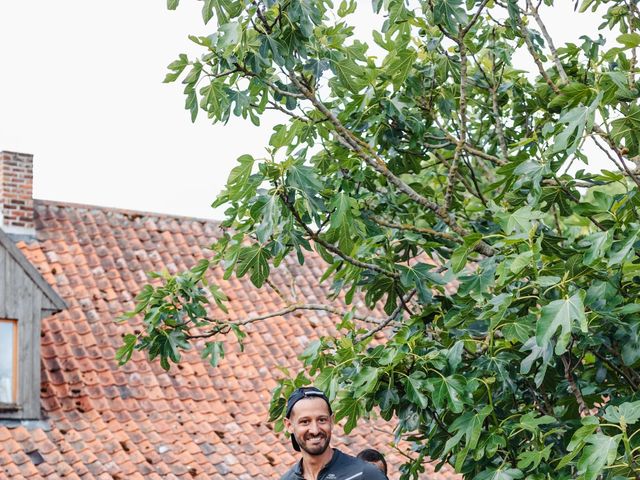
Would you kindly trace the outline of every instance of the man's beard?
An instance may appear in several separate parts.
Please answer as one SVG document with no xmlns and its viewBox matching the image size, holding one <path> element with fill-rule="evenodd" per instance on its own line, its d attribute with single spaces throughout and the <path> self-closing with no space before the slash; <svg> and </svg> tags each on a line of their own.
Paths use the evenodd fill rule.
<svg viewBox="0 0 640 480">
<path fill-rule="evenodd" d="M 296 437 L 296 440 L 301 449 L 310 455 L 316 456 L 321 455 L 326 451 L 329 445 L 330 441 L 330 435 L 320 434 L 314 436 L 308 436 L 308 441 L 302 441 Z M 308 446 L 307 442 L 319 437 L 321 439 L 320 443 L 315 444 L 312 446 Z"/>
</svg>

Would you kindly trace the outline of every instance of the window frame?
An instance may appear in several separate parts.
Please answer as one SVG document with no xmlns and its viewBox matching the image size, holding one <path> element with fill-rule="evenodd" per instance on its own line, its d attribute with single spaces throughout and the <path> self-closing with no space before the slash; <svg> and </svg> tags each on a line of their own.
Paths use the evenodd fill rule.
<svg viewBox="0 0 640 480">
<path fill-rule="evenodd" d="M 16 409 L 18 406 L 18 387 L 19 369 L 18 348 L 19 344 L 18 339 L 18 319 L 0 318 L 0 323 L 8 323 L 13 326 L 12 330 L 13 334 L 13 347 L 12 370 L 11 368 L 12 376 L 12 397 L 10 402 L 0 402 L 0 408 L 7 409 Z"/>
</svg>

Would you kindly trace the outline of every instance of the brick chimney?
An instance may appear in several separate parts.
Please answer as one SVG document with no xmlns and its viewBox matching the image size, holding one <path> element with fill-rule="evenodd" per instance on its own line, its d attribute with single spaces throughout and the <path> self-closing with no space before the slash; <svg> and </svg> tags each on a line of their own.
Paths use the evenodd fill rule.
<svg viewBox="0 0 640 480">
<path fill-rule="evenodd" d="M 0 155 L 0 228 L 16 240 L 26 240 L 35 238 L 35 231 L 33 193 L 33 155 L 21 153 L 2 151 Z"/>
</svg>

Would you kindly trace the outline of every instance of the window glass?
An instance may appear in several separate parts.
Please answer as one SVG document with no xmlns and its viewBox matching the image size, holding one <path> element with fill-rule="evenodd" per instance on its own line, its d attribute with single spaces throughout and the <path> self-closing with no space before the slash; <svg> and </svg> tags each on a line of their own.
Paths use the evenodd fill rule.
<svg viewBox="0 0 640 480">
<path fill-rule="evenodd" d="M 16 353 L 15 349 L 16 341 L 16 322 L 9 320 L 0 320 L 0 403 L 15 403 L 16 367 Z"/>
</svg>

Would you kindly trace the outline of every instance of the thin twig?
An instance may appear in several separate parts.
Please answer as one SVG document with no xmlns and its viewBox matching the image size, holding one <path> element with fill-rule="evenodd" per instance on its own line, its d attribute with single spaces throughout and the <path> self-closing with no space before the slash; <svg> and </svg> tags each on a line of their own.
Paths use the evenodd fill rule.
<svg viewBox="0 0 640 480">
<path fill-rule="evenodd" d="M 612 162 L 618 168 L 620 172 L 624 172 L 623 165 L 619 164 L 615 157 L 602 145 L 600 143 L 595 136 L 591 135 L 590 136 L 590 137 L 595 144 Z"/>
<path fill-rule="evenodd" d="M 507 164 L 506 159 L 502 159 L 493 155 L 487 153 L 483 151 L 477 147 L 473 145 L 468 142 L 464 142 L 463 149 L 470 154 L 489 161 L 499 166 L 503 166 Z M 447 139 L 452 143 L 458 143 L 460 140 L 448 132 L 443 131 Z"/>
<path fill-rule="evenodd" d="M 602 181 L 592 182 L 583 181 L 579 180 L 571 179 L 571 182 L 574 186 L 584 188 L 591 188 L 595 186 L 605 185 L 613 182 L 606 182 Z M 558 182 L 560 181 L 558 180 L 547 178 L 542 180 L 542 184 L 546 186 L 562 186 L 563 184 Z"/>
<path fill-rule="evenodd" d="M 309 123 L 310 120 L 307 119 L 299 116 L 281 106 L 275 102 L 270 100 L 268 102 L 272 109 L 278 110 L 295 119 L 296 120 L 306 123 Z"/>
<path fill-rule="evenodd" d="M 477 196 L 485 207 L 488 208 L 488 204 L 482 192 L 473 168 L 466 156 L 462 158 L 469 171 L 471 178 L 473 184 L 477 193 Z M 471 189 L 465 184 L 466 189 L 471 192 Z"/>
<path fill-rule="evenodd" d="M 552 89 L 556 94 L 560 94 L 560 89 L 556 86 L 549 76 L 544 67 L 539 56 L 536 51 L 532 41 L 529 33 L 523 22 L 521 17 L 518 15 L 517 23 L 521 31 L 522 37 L 524 40 L 528 50 L 534 61 L 541 75 L 545 81 Z"/>
<path fill-rule="evenodd" d="M 552 207 L 553 216 L 559 236 L 562 237 L 563 235 L 563 231 L 558 210 L 557 205 L 554 204 Z"/>
<path fill-rule="evenodd" d="M 315 232 L 304 222 L 295 208 L 287 198 L 285 193 L 283 192 L 280 197 L 284 204 L 291 213 L 296 221 L 307 233 L 309 237 L 329 251 L 335 254 L 347 262 L 362 269 L 375 271 L 386 275 L 395 279 L 400 276 L 397 272 L 387 270 L 374 264 L 361 261 L 346 254 L 332 244 L 324 240 L 320 237 L 319 232 Z"/>
<path fill-rule="evenodd" d="M 595 356 L 617 373 L 624 378 L 629 385 L 633 390 L 634 392 L 638 390 L 638 387 L 634 381 L 621 369 L 610 360 L 596 350 L 593 351 Z"/>
<path fill-rule="evenodd" d="M 475 180 L 475 175 L 468 161 L 463 159 L 470 172 L 475 187 L 471 185 L 467 179 L 462 174 L 461 176 L 460 171 L 458 168 L 457 176 L 464 186 L 469 193 L 475 196 L 486 206 L 486 202 Z M 435 155 L 441 162 L 441 163 L 450 168 L 450 164 L 443 155 L 436 152 Z"/>
<path fill-rule="evenodd" d="M 595 132 L 604 139 L 609 146 L 616 154 L 624 170 L 627 174 L 634 182 L 640 188 L 640 180 L 627 166 L 622 152 L 611 137 L 609 133 L 602 130 L 596 125 L 594 125 L 593 130 Z"/>
<path fill-rule="evenodd" d="M 467 124 L 466 110 L 467 104 L 466 96 L 467 82 L 467 56 L 466 47 L 464 43 L 464 34 L 462 30 L 459 34 L 457 41 L 459 49 L 460 61 L 460 93 L 459 104 L 460 126 L 460 132 L 459 137 L 449 169 L 447 185 L 444 198 L 444 209 L 448 211 L 451 207 L 458 170 L 458 162 L 464 146 L 466 142 Z"/>
<path fill-rule="evenodd" d="M 605 349 L 609 351 L 612 355 L 617 357 L 618 358 L 622 361 L 622 359 L 620 351 L 605 343 L 603 345 Z M 635 369 L 631 368 L 627 368 L 627 373 L 635 379 L 635 383 L 640 385 L 640 375 Z"/>
<path fill-rule="evenodd" d="M 498 81 L 495 81 L 495 70 L 493 74 L 493 80 L 490 80 L 488 76 L 485 72 L 480 63 L 476 59 L 476 64 L 490 87 L 489 87 L 492 103 L 492 110 L 496 132 L 504 162 L 508 161 L 508 150 L 499 108 L 497 92 L 502 80 L 502 75 L 504 71 L 504 66 L 503 64 Z M 491 60 L 494 71 L 496 67 L 495 59 L 495 55 L 492 48 L 491 52 Z M 495 47 L 495 28 L 492 32 L 492 41 L 494 42 L 493 46 Z"/>
<path fill-rule="evenodd" d="M 278 287 L 268 278 L 265 278 L 265 283 L 272 288 L 278 297 L 282 299 L 286 304 L 291 303 L 290 299 L 288 299 Z"/>
<path fill-rule="evenodd" d="M 286 268 L 287 273 L 289 274 L 290 286 L 289 288 L 291 293 L 291 298 L 294 302 L 298 302 L 298 295 L 296 285 L 296 280 L 294 276 L 289 268 Z"/>
<path fill-rule="evenodd" d="M 402 308 L 411 316 L 415 315 L 414 314 L 414 313 L 410 308 L 405 300 L 402 295 L 402 291 L 397 286 L 396 288 L 396 292 L 399 293 L 398 297 L 402 306 Z"/>
<path fill-rule="evenodd" d="M 225 333 L 233 325 L 242 326 L 275 317 L 289 314 L 299 310 L 314 311 L 323 311 L 344 317 L 348 313 L 336 307 L 330 305 L 306 303 L 295 303 L 279 310 L 274 311 L 259 315 L 252 316 L 240 321 L 228 320 L 208 320 L 212 322 L 218 323 L 218 326 L 209 331 L 202 334 L 192 335 L 186 335 L 187 339 L 209 338 L 220 333 Z M 379 326 L 384 324 L 389 320 L 373 317 L 369 317 L 354 313 L 352 318 Z"/>
<path fill-rule="evenodd" d="M 275 92 L 283 96 L 287 96 L 298 99 L 303 99 L 306 97 L 302 94 L 283 90 L 274 84 L 274 83 L 267 80 L 252 72 L 245 67 L 239 64 L 236 64 L 238 70 L 239 70 L 247 76 L 253 78 L 255 78 L 269 87 Z"/>
<path fill-rule="evenodd" d="M 376 223 L 382 226 L 395 229 L 411 231 L 436 237 L 448 241 L 458 243 L 462 243 L 462 241 L 456 237 L 450 234 L 444 232 L 440 232 L 430 228 L 421 227 L 417 227 L 413 225 L 404 223 L 401 224 L 388 221 L 378 217 L 370 216 L 369 218 Z"/>
<path fill-rule="evenodd" d="M 636 35 L 635 22 L 638 18 L 638 12 L 635 0 L 633 1 L 625 1 L 626 6 L 627 4 L 628 11 L 630 14 L 630 18 L 628 22 L 629 31 L 631 35 Z M 628 74 L 628 83 L 629 89 L 633 89 L 635 84 L 635 71 L 637 64 L 637 47 L 635 46 L 631 48 L 631 57 L 630 66 Z"/>
<path fill-rule="evenodd" d="M 501 120 L 500 115 L 499 107 L 497 97 L 497 89 L 495 85 L 490 86 L 490 92 L 492 99 L 492 108 L 494 119 L 495 126 L 502 155 L 505 161 L 508 159 L 508 150 Z"/>
<path fill-rule="evenodd" d="M 579 204 L 580 202 L 580 198 L 576 197 L 554 174 L 554 178 L 556 182 L 557 186 L 559 186 L 562 191 L 567 194 L 568 197 L 576 203 Z M 592 216 L 590 215 L 586 215 L 588 219 L 602 231 L 607 231 L 608 229 Z"/>
<path fill-rule="evenodd" d="M 432 417 L 436 422 L 436 423 L 439 427 L 444 432 L 450 437 L 453 436 L 449 431 L 437 414 L 437 412 L 427 406 L 426 409 L 427 411 Z"/>
<path fill-rule="evenodd" d="M 488 160 L 495 164 L 499 166 L 503 166 L 507 164 L 507 161 L 485 152 L 472 145 L 467 142 L 463 147 L 465 151 L 474 156 Z"/>
<path fill-rule="evenodd" d="M 464 38 L 469 31 L 477 21 L 483 10 L 487 4 L 489 0 L 483 0 L 483 1 L 480 5 L 477 11 L 472 18 L 467 24 L 464 28 L 461 29 L 460 34 L 460 38 Z"/>
<path fill-rule="evenodd" d="M 264 16 L 263 12 L 260 8 L 259 4 L 254 0 L 252 3 L 255 6 L 257 11 L 257 15 L 261 22 L 264 26 L 266 30 L 266 33 L 269 34 L 272 32 L 272 27 L 268 22 Z"/>
<path fill-rule="evenodd" d="M 539 27 L 543 36 L 548 44 L 551 55 L 561 80 L 561 84 L 568 84 L 569 80 L 560 60 L 552 39 L 547 30 L 547 29 L 540 16 L 537 7 L 532 4 L 531 0 L 527 0 L 527 6 Z"/>
<path fill-rule="evenodd" d="M 216 79 L 224 77 L 240 72 L 240 70 L 236 68 L 237 69 L 231 70 L 230 70 L 216 74 L 210 73 L 205 73 L 205 76 L 211 79 Z"/>
<path fill-rule="evenodd" d="M 422 144 L 427 148 L 432 150 L 436 150 L 449 147 L 451 143 L 447 141 L 440 144 L 432 144 L 426 143 Z M 407 152 L 400 152 L 403 153 L 407 153 L 416 155 L 412 152 Z M 423 157 L 423 154 L 418 155 Z"/>
<path fill-rule="evenodd" d="M 406 304 L 413 296 L 416 292 L 416 289 L 412 289 L 404 298 L 403 301 L 399 302 L 396 308 L 387 319 L 382 322 L 375 328 L 371 330 L 356 340 L 356 343 L 359 343 L 371 337 L 377 333 L 382 330 L 392 322 L 400 315 L 403 310 L 403 304 Z"/>
</svg>

